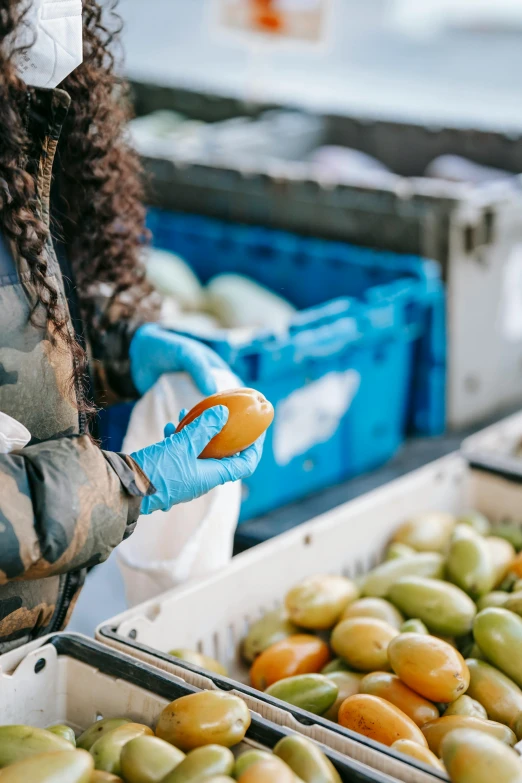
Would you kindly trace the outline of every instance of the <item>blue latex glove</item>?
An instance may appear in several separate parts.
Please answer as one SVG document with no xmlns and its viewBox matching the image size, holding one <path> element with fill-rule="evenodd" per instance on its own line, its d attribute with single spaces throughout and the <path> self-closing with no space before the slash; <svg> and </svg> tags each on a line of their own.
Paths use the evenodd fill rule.
<svg viewBox="0 0 522 783">
<path fill-rule="evenodd" d="M 228 409 L 223 406 L 216 406 L 205 411 L 195 420 L 177 434 L 173 424 L 168 424 L 165 428 L 165 440 L 131 454 L 131 456 L 152 482 L 157 493 L 143 499 L 141 509 L 141 514 L 149 514 L 157 510 L 166 511 L 176 504 L 190 501 L 229 481 L 236 481 L 250 477 L 256 469 L 262 454 L 264 435 L 250 447 L 238 455 L 220 460 L 214 459 L 198 459 L 199 455 L 211 440 L 221 431 L 228 419 Z"/>
<path fill-rule="evenodd" d="M 173 372 L 187 372 L 191 376 L 201 393 L 206 396 L 216 393 L 218 389 L 212 373 L 213 369 L 230 370 L 227 364 L 212 350 L 198 341 L 179 335 L 156 324 L 146 324 L 137 330 L 131 342 L 130 349 L 131 373 L 134 385 L 141 395 L 145 394 L 164 373 Z"/>
</svg>

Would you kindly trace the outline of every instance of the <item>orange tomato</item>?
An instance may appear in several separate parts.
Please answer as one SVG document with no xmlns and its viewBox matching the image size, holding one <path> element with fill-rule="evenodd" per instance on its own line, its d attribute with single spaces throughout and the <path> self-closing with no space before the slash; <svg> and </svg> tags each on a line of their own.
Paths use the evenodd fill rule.
<svg viewBox="0 0 522 783">
<path fill-rule="evenodd" d="M 278 642 L 268 648 L 258 656 L 250 670 L 250 674 L 252 685 L 259 690 L 264 690 L 274 683 L 286 678 L 301 674 L 318 673 L 330 661 L 330 653 L 328 645 L 323 641 L 315 636 L 303 634 L 296 634 Z"/>
<path fill-rule="evenodd" d="M 417 694 L 406 685 L 394 674 L 386 672 L 375 672 L 365 676 L 361 681 L 359 689 L 360 693 L 364 693 L 380 697 L 390 702 L 400 709 L 420 727 L 429 721 L 439 718 L 439 712 L 435 705 Z"/>
<path fill-rule="evenodd" d="M 522 578 L 522 552 L 519 552 L 511 563 L 509 567 L 509 571 L 515 574 L 519 579 Z"/>
<path fill-rule="evenodd" d="M 203 458 L 213 458 L 220 459 L 231 456 L 245 450 L 251 445 L 268 429 L 274 418 L 274 411 L 273 407 L 262 394 L 252 389 L 242 388 L 217 393 L 208 397 L 201 401 L 189 411 L 178 425 L 176 432 L 179 432 L 209 408 L 217 406 L 225 406 L 229 412 L 229 418 L 222 430 L 210 442 L 199 456 Z"/>
<path fill-rule="evenodd" d="M 406 685 L 425 698 L 433 702 L 448 703 L 454 701 L 467 690 L 470 680 L 469 670 L 461 654 L 448 643 L 433 636 L 413 633 L 404 633 L 392 639 L 388 647 L 388 656 L 392 669 Z"/>
<path fill-rule="evenodd" d="M 367 694 L 357 694 L 345 699 L 339 711 L 338 721 L 340 725 L 368 737 L 385 745 L 390 746 L 399 739 L 408 739 L 427 748 L 427 742 L 419 727 L 401 710 L 393 704 L 379 697 Z"/>
</svg>

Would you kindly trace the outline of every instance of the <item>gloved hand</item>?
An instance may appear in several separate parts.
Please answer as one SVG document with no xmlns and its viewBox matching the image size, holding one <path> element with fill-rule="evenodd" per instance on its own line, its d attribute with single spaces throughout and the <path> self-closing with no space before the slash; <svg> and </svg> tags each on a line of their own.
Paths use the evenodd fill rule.
<svg viewBox="0 0 522 783">
<path fill-rule="evenodd" d="M 236 481 L 250 477 L 256 469 L 262 454 L 264 435 L 250 447 L 238 455 L 222 459 L 197 459 L 210 440 L 221 431 L 228 419 L 228 409 L 223 406 L 217 406 L 206 410 L 195 420 L 177 434 L 173 424 L 168 424 L 165 428 L 165 440 L 135 452 L 131 456 L 151 481 L 156 489 L 156 493 L 142 500 L 141 514 L 149 514 L 157 510 L 169 510 L 173 505 L 190 501 L 229 481 Z M 182 411 L 181 418 L 186 411 Z"/>
<path fill-rule="evenodd" d="M 146 324 L 137 330 L 131 342 L 130 349 L 131 373 L 134 385 L 141 395 L 145 394 L 164 373 L 173 372 L 186 372 L 190 374 L 201 393 L 206 396 L 216 393 L 218 389 L 212 373 L 213 369 L 230 370 L 227 364 L 213 351 L 202 343 L 177 334 L 156 324 Z"/>
</svg>

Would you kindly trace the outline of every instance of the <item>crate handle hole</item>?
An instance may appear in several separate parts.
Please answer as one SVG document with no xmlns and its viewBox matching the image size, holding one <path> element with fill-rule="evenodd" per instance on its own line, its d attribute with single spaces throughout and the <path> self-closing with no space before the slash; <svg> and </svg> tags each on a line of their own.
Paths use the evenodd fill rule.
<svg viewBox="0 0 522 783">
<path fill-rule="evenodd" d="M 34 667 L 34 671 L 36 675 L 37 674 L 41 672 L 46 666 L 46 662 L 45 658 L 42 658 L 38 659 Z"/>
<path fill-rule="evenodd" d="M 475 230 L 474 226 L 469 225 L 464 227 L 463 233 L 464 247 L 466 253 L 471 254 L 475 248 L 476 244 L 475 239 Z"/>
</svg>

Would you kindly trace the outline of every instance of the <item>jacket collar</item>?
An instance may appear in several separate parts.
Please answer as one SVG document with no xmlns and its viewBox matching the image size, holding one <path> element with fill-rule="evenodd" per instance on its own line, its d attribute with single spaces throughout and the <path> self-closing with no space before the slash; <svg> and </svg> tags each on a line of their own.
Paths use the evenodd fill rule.
<svg viewBox="0 0 522 783">
<path fill-rule="evenodd" d="M 29 88 L 27 95 L 27 130 L 30 141 L 30 147 L 27 164 L 28 171 L 35 177 L 42 218 L 48 223 L 49 219 L 49 206 L 53 164 L 60 135 L 71 101 L 70 96 L 64 91 L 58 88 L 50 90 L 41 88 Z"/>
</svg>

